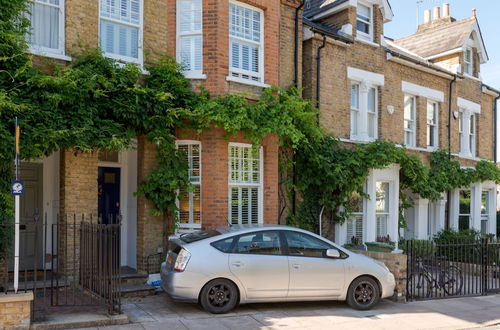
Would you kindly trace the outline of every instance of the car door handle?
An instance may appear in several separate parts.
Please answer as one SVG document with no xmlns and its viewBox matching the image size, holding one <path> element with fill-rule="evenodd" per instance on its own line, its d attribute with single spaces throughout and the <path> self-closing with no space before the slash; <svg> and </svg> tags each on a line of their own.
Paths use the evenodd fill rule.
<svg viewBox="0 0 500 330">
<path fill-rule="evenodd" d="M 299 269 L 300 268 L 300 264 L 299 263 L 296 263 L 292 264 L 292 267 L 295 269 Z"/>
<path fill-rule="evenodd" d="M 232 265 L 236 267 L 240 267 L 244 265 L 243 264 L 241 261 L 236 261 L 232 262 Z"/>
</svg>

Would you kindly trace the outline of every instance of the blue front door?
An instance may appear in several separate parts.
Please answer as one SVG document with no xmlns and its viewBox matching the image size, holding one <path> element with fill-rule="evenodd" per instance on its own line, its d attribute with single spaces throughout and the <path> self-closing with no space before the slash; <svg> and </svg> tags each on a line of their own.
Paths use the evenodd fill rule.
<svg viewBox="0 0 500 330">
<path fill-rule="evenodd" d="M 106 167 L 98 167 L 98 214 L 103 224 L 109 224 L 116 223 L 117 218 L 120 213 L 120 168 Z"/>
</svg>

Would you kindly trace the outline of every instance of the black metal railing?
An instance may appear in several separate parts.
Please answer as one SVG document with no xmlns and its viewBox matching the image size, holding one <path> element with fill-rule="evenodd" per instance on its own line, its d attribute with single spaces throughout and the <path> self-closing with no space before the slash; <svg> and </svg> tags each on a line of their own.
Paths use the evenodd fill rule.
<svg viewBox="0 0 500 330">
<path fill-rule="evenodd" d="M 480 240 L 424 241 L 420 240 L 411 240 L 405 243 L 408 256 L 407 273 L 407 300 L 446 298 L 447 297 L 485 295 L 489 293 L 500 291 L 500 244 L 484 238 Z"/>
<path fill-rule="evenodd" d="M 62 310 L 99 310 L 106 309 L 111 314 L 121 313 L 120 280 L 120 239 L 121 217 L 117 217 L 107 224 L 102 224 L 99 217 L 72 214 L 61 217 L 57 216 L 54 221 L 50 221 L 46 213 L 44 217 L 35 214 L 32 221 L 23 221 L 21 230 L 32 230 L 21 237 L 19 286 L 18 292 L 32 290 L 34 294 L 34 298 L 32 306 L 32 318 L 39 320 L 49 313 L 57 313 Z M 0 292 L 10 292 L 14 291 L 13 280 L 13 256 L 11 252 L 7 258 L 9 271 L 6 276 L 0 276 Z"/>
</svg>

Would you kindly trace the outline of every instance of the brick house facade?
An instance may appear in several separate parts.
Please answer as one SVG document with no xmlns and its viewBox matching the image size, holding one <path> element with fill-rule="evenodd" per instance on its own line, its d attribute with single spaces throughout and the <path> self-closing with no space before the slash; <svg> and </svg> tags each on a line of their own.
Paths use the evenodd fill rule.
<svg viewBox="0 0 500 330">
<path fill-rule="evenodd" d="M 106 56 L 141 66 L 166 54 L 184 64 L 186 78 L 191 79 L 193 88 L 204 87 L 213 95 L 236 93 L 253 100 L 258 99 L 263 87 L 273 85 L 287 88 L 294 83 L 293 67 L 295 10 L 300 1 L 289 0 L 273 1 L 253 0 L 231 1 L 171 0 L 124 0 L 126 11 L 121 13 L 115 2 L 100 0 L 85 1 L 81 0 L 68 1 L 60 0 L 50 4 L 35 0 L 32 9 L 32 35 L 28 37 L 31 51 L 36 57 L 68 62 L 80 46 L 100 47 Z M 155 168 L 156 149 L 142 136 L 138 136 L 136 149 L 115 154 L 105 152 L 77 153 L 73 150 L 62 150 L 38 162 L 43 179 L 33 184 L 43 185 L 39 206 L 51 221 L 55 221 L 57 214 L 97 214 L 101 212 L 99 194 L 103 194 L 101 182 L 112 182 L 119 186 L 119 196 L 114 196 L 119 212 L 123 215 L 121 264 L 145 272 L 147 257 L 165 246 L 165 224 L 162 218 L 151 215 L 153 205 L 142 196 L 134 196 L 138 184 Z M 223 226 L 230 221 L 234 223 L 278 223 L 279 212 L 278 185 L 278 137 L 270 135 L 263 142 L 254 170 L 258 172 L 258 181 L 243 184 L 231 182 L 230 163 L 254 157 L 248 152 L 251 142 L 242 135 L 227 141 L 223 130 L 214 128 L 200 134 L 176 131 L 178 147 L 188 151 L 191 171 L 197 172 L 195 186 L 200 188 L 180 202 L 181 216 L 180 231 Z M 251 32 L 243 29 L 244 23 L 250 22 Z"/>
<path fill-rule="evenodd" d="M 304 14 L 303 73 L 304 96 L 313 100 L 320 96 L 321 125 L 347 144 L 364 143 L 380 139 L 388 140 L 406 147 L 409 153 L 417 154 L 427 164 L 431 152 L 437 149 L 448 150 L 448 145 L 463 167 L 471 166 L 481 159 L 495 160 L 494 107 L 498 91 L 481 82 L 480 65 L 488 60 L 476 16 L 459 21 L 449 15 L 449 5 L 445 4 L 443 18 L 436 7 L 433 21 L 427 11 L 425 21 L 414 35 L 396 40 L 384 37 L 384 22 L 392 20 L 393 14 L 388 1 L 331 1 L 311 0 L 306 5 Z M 398 227 L 399 199 L 399 167 L 395 165 L 382 170 L 372 170 L 365 186 L 365 192 L 373 198 L 360 201 L 360 207 L 344 225 L 336 225 L 334 240 L 340 244 L 349 243 L 353 235 L 365 242 L 375 241 L 377 237 L 389 235 L 392 241 L 398 237 L 428 239 L 445 227 L 458 229 L 473 228 L 486 233 L 496 233 L 496 188 L 494 182 L 479 182 L 444 194 L 440 201 L 430 201 L 412 195 L 415 206 L 405 211 L 408 228 L 399 232 Z M 320 55 L 320 71 L 318 76 L 317 67 L 318 52 Z M 320 77 L 319 92 L 317 81 Z"/>
</svg>

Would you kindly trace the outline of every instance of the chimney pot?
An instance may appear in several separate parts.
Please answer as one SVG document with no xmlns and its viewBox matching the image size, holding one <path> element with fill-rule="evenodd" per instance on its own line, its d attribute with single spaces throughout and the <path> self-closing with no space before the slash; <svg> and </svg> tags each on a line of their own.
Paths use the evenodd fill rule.
<svg viewBox="0 0 500 330">
<path fill-rule="evenodd" d="M 431 10 L 428 9 L 424 11 L 424 24 L 429 23 L 431 20 Z"/>
<path fill-rule="evenodd" d="M 450 15 L 450 4 L 448 3 L 444 3 L 443 6 L 443 17 L 449 17 Z"/>
<path fill-rule="evenodd" d="M 434 15 L 433 20 L 435 20 L 440 19 L 441 15 L 440 17 L 440 12 L 441 8 L 438 6 L 437 6 L 433 8 L 434 10 Z"/>
</svg>

